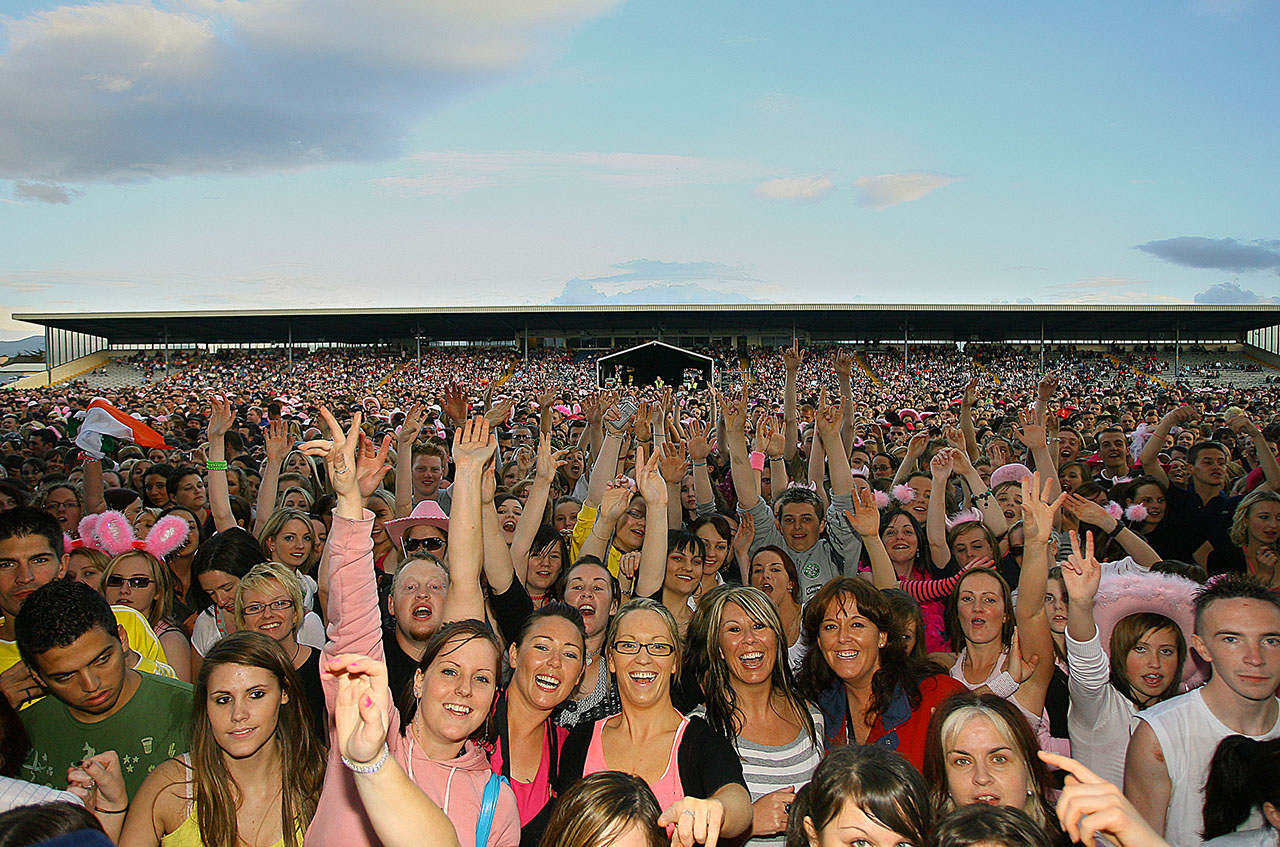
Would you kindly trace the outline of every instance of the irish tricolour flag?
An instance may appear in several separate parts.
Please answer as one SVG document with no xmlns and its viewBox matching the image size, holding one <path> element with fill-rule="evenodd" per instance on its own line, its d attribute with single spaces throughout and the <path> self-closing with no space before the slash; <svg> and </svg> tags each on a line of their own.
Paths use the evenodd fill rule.
<svg viewBox="0 0 1280 847">
<path fill-rule="evenodd" d="M 75 436 L 75 443 L 85 452 L 100 459 L 105 455 L 102 438 L 107 437 L 135 443 L 143 447 L 167 447 L 163 436 L 140 420 L 120 410 L 101 398 L 94 398 L 87 407 Z"/>
</svg>

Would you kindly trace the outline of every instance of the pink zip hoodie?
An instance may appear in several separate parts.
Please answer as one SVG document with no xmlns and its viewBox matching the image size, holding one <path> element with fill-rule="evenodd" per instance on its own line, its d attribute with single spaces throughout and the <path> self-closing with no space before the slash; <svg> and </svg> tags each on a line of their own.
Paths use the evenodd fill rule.
<svg viewBox="0 0 1280 847">
<path fill-rule="evenodd" d="M 371 535 L 373 513 L 366 511 L 363 520 L 355 521 L 334 515 L 328 545 L 330 583 L 327 636 L 324 658 L 343 653 L 360 653 L 383 661 L 381 622 L 374 571 Z M 460 756 L 447 762 L 432 761 L 400 731 L 400 715 L 393 705 L 389 714 L 388 744 L 393 757 L 453 823 L 461 847 L 475 847 L 475 832 L 484 789 L 492 772 L 484 751 L 469 742 Z M 331 720 L 329 760 L 318 808 L 304 839 L 307 847 L 378 847 L 380 843 L 364 812 L 351 772 L 342 764 Z M 517 847 L 520 840 L 520 820 L 514 792 L 503 785 L 488 842 L 489 847 Z M 324 684 L 326 703 L 332 716 L 337 685 L 328 680 Z"/>
</svg>

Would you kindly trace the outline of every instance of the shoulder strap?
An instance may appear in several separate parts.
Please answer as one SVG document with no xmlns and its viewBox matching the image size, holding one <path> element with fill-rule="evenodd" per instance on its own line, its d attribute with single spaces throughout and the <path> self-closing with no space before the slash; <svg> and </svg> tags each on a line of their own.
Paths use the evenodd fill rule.
<svg viewBox="0 0 1280 847">
<path fill-rule="evenodd" d="M 487 847 L 491 828 L 496 814 L 496 808 L 501 787 L 506 781 L 500 774 L 491 774 L 484 791 L 476 831 L 476 847 Z"/>
</svg>

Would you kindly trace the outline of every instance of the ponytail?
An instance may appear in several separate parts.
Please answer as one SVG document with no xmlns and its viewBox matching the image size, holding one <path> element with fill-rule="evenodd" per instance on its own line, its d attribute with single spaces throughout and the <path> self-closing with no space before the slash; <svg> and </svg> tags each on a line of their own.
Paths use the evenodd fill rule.
<svg viewBox="0 0 1280 847">
<path fill-rule="evenodd" d="M 1241 735 L 1231 735 L 1222 740 L 1214 753 L 1205 787 L 1202 837 L 1206 840 L 1234 832 L 1246 821 L 1253 808 L 1269 802 L 1280 807 L 1280 739 L 1257 741 Z"/>
</svg>

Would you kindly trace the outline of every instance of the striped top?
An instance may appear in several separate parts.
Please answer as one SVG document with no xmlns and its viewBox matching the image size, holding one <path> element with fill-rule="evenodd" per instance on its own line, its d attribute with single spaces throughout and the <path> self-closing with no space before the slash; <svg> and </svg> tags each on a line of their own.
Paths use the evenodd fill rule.
<svg viewBox="0 0 1280 847">
<path fill-rule="evenodd" d="M 794 740 L 786 744 L 777 746 L 761 745 L 741 737 L 732 740 L 742 763 L 744 777 L 753 803 L 765 795 L 783 788 L 794 786 L 796 790 L 809 782 L 813 773 L 823 756 L 823 714 L 814 705 L 808 704 L 819 743 L 815 745 L 803 728 Z M 785 833 L 775 835 L 753 837 L 744 842 L 744 847 L 784 847 Z M 705 706 L 700 705 L 689 715 L 705 718 Z"/>
</svg>

